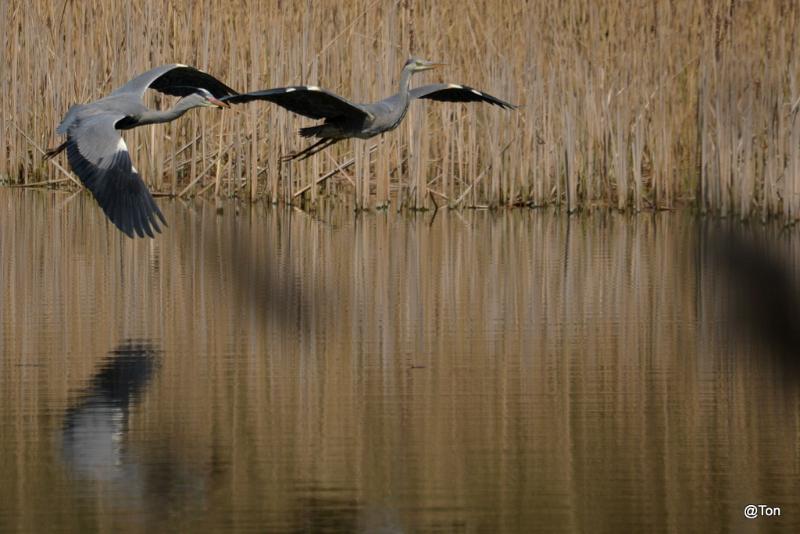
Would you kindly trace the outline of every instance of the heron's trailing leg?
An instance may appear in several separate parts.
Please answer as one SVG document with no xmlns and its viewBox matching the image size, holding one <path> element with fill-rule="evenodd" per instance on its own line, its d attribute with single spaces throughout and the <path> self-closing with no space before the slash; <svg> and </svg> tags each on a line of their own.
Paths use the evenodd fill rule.
<svg viewBox="0 0 800 534">
<path fill-rule="evenodd" d="M 281 158 L 282 161 L 301 160 L 307 159 L 309 157 L 339 141 L 339 139 L 333 139 L 325 138 L 316 142 L 299 152 L 290 154 Z"/>
<path fill-rule="evenodd" d="M 49 149 L 45 152 L 44 160 L 48 160 L 53 158 L 63 151 L 67 145 L 66 141 L 55 148 Z"/>
<path fill-rule="evenodd" d="M 340 139 L 330 139 L 328 143 L 326 143 L 315 150 L 304 155 L 304 156 L 298 159 L 302 160 L 306 159 L 309 157 L 327 148 L 340 141 Z"/>
<path fill-rule="evenodd" d="M 286 161 L 290 161 L 298 158 L 302 156 L 311 150 L 326 142 L 331 141 L 328 139 L 321 139 L 314 143 L 300 152 L 295 152 L 281 157 L 281 161 L 285 162 Z"/>
</svg>

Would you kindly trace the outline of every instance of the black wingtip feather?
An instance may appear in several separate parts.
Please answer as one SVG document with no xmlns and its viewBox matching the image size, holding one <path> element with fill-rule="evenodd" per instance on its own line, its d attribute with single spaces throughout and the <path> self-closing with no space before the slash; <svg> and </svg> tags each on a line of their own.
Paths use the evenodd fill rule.
<svg viewBox="0 0 800 534">
<path fill-rule="evenodd" d="M 419 98 L 447 102 L 483 102 L 503 108 L 501 109 L 516 110 L 519 106 L 502 100 L 494 96 L 466 85 L 448 84 L 434 84 L 413 89 L 412 94 L 414 98 Z"/>
<path fill-rule="evenodd" d="M 151 209 L 150 212 L 150 217 L 154 224 L 156 224 L 156 219 L 153 215 L 157 216 L 157 217 L 166 228 L 168 226 L 167 222 L 163 214 L 152 196 L 153 195 L 149 195 L 149 205 Z"/>
<path fill-rule="evenodd" d="M 322 125 L 318 125 L 316 126 L 312 126 L 300 128 L 298 131 L 299 135 L 304 138 L 314 137 L 322 131 Z"/>
<path fill-rule="evenodd" d="M 367 112 L 356 104 L 351 103 L 347 99 L 315 86 L 292 86 L 259 90 L 220 99 L 230 104 L 240 104 L 258 100 L 272 102 L 294 113 L 317 120 L 343 117 L 353 121 L 364 120 L 369 116 Z"/>
<path fill-rule="evenodd" d="M 192 67 L 186 66 L 177 66 L 160 76 L 150 84 L 150 88 L 169 95 L 183 97 L 195 92 L 199 88 L 203 88 L 209 91 L 214 97 L 219 99 L 227 96 L 238 95 L 237 91 L 231 88 L 221 81 L 209 74 Z"/>
<path fill-rule="evenodd" d="M 140 227 L 141 231 L 149 237 L 154 238 L 155 236 L 152 228 L 151 227 L 150 219 L 146 210 L 146 205 L 140 205 L 137 209 L 137 213 L 140 223 Z M 140 234 L 140 237 L 144 237 L 144 235 Z"/>
<path fill-rule="evenodd" d="M 132 220 L 132 226 L 134 231 L 138 237 L 143 238 L 145 234 L 143 227 L 145 223 L 142 219 L 141 214 L 141 210 L 140 206 L 136 205 L 131 205 L 129 201 L 126 207 L 127 211 L 127 216 Z"/>
</svg>

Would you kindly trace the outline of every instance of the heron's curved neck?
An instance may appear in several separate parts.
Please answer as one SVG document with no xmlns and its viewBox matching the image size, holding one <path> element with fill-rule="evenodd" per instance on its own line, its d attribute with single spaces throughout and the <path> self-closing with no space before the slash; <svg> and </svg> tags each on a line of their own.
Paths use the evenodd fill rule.
<svg viewBox="0 0 800 534">
<path fill-rule="evenodd" d="M 404 105 L 408 105 L 409 99 L 409 94 L 410 80 L 413 73 L 410 69 L 404 68 L 401 74 L 400 83 L 400 89 L 399 93 L 402 101 Z"/>
<path fill-rule="evenodd" d="M 187 99 L 183 99 L 178 102 L 171 109 L 163 111 L 157 110 L 147 110 L 142 113 L 137 122 L 137 125 L 143 125 L 169 122 L 176 119 L 195 107 L 200 105 Z"/>
<path fill-rule="evenodd" d="M 410 103 L 410 89 L 409 91 L 410 80 L 413 73 L 410 69 L 404 68 L 401 74 L 400 83 L 400 89 L 398 93 L 399 100 L 399 104 L 391 111 L 389 121 L 391 124 L 390 129 L 396 127 L 404 118 Z"/>
</svg>

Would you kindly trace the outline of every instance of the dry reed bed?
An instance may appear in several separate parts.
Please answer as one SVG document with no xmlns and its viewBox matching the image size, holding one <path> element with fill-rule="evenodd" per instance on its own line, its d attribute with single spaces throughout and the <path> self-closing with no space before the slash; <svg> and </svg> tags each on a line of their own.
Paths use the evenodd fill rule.
<svg viewBox="0 0 800 534">
<path fill-rule="evenodd" d="M 55 142 L 53 129 L 70 104 L 91 100 L 156 64 L 178 61 L 203 67 L 239 90 L 303 83 L 316 83 L 363 102 L 395 91 L 398 72 L 408 52 L 450 63 L 443 72 L 416 77 L 415 84 L 441 80 L 471 84 L 524 106 L 514 114 L 489 107 L 417 102 L 399 130 L 368 142 L 346 142 L 303 163 L 280 166 L 278 156 L 304 146 L 295 130 L 307 122 L 274 106 L 253 104 L 230 113 L 194 112 L 171 124 L 126 133 L 138 166 L 154 190 L 173 195 L 213 194 L 316 204 L 326 198 L 366 207 L 385 205 L 390 199 L 409 207 L 560 204 L 571 210 L 605 205 L 623 209 L 667 208 L 693 200 L 701 209 L 727 214 L 798 217 L 800 210 L 800 118 L 795 111 L 800 100 L 798 38 L 800 10 L 796 2 L 775 0 L 758 2 L 666 0 L 647 2 L 570 0 L 524 3 L 510 0 L 425 2 L 378 0 L 316 3 L 312 2 L 46 2 L 2 2 L 0 12 L 4 25 L 0 82 L 3 90 L 0 175 L 13 183 L 68 182 L 60 170 L 43 162 L 40 148 Z"/>
</svg>

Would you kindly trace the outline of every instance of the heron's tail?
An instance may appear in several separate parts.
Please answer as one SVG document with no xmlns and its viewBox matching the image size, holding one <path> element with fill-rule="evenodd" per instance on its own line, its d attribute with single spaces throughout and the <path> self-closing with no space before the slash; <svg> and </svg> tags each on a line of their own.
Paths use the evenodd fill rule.
<svg viewBox="0 0 800 534">
<path fill-rule="evenodd" d="M 299 133 L 302 137 L 306 138 L 311 137 L 318 137 L 321 132 L 324 125 L 318 125 L 316 126 L 312 126 L 299 129 Z"/>
<path fill-rule="evenodd" d="M 48 149 L 45 153 L 44 160 L 48 160 L 53 158 L 63 151 L 67 145 L 67 140 L 60 145 L 54 148 Z"/>
</svg>

